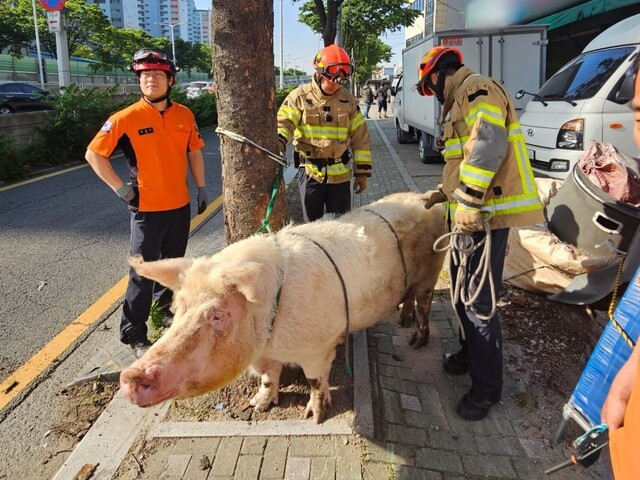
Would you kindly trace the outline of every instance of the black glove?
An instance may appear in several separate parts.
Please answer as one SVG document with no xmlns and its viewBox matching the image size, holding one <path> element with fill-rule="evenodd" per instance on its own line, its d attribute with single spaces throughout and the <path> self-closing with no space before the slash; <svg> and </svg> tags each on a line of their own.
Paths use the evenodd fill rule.
<svg viewBox="0 0 640 480">
<path fill-rule="evenodd" d="M 208 202 L 208 198 L 205 189 L 204 185 L 203 187 L 198 187 L 197 200 L 197 214 L 201 214 L 206 210 Z"/>
</svg>

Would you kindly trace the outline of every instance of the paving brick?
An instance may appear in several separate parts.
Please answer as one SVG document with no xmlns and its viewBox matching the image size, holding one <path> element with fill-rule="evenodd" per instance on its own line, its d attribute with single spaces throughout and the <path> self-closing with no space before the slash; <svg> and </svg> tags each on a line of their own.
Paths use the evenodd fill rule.
<svg viewBox="0 0 640 480">
<path fill-rule="evenodd" d="M 428 437 L 428 446 L 433 448 L 458 452 L 464 454 L 469 453 L 473 453 L 477 454 L 479 451 L 477 447 L 476 442 L 473 436 L 469 434 L 453 434 L 446 431 L 440 430 L 438 431 L 430 431 Z"/>
<path fill-rule="evenodd" d="M 425 431 L 422 429 L 392 424 L 388 424 L 385 437 L 388 442 L 393 442 L 419 446 L 424 446 L 427 442 L 427 436 Z"/>
<path fill-rule="evenodd" d="M 361 480 L 361 462 L 364 452 L 358 447 L 354 445 L 348 445 L 338 451 L 338 455 L 336 465 L 336 480 Z"/>
<path fill-rule="evenodd" d="M 223 476 L 232 476 L 234 473 L 242 442 L 242 438 L 238 437 L 222 438 L 221 440 L 212 465 L 212 475 Z"/>
<path fill-rule="evenodd" d="M 335 478 L 336 466 L 336 459 L 328 457 L 312 457 L 311 460 L 311 465 L 310 480 L 338 480 Z"/>
<path fill-rule="evenodd" d="M 323 456 L 329 456 L 331 457 L 336 455 L 336 437 L 332 436 L 323 436 L 321 437 L 311 436 L 309 437 L 292 437 L 290 442 L 288 455 L 296 457 Z"/>
<path fill-rule="evenodd" d="M 400 394 L 400 399 L 402 408 L 406 410 L 411 410 L 417 412 L 421 412 L 422 410 L 419 398 L 416 396 Z"/>
<path fill-rule="evenodd" d="M 168 459 L 167 467 L 164 473 L 164 477 L 173 477 L 182 478 L 186 471 L 189 463 L 192 457 L 188 454 L 177 454 L 179 455 L 171 454 Z"/>
<path fill-rule="evenodd" d="M 286 459 L 288 448 L 288 439 L 284 438 L 269 438 L 265 450 L 261 474 L 261 479 L 280 479 L 284 478 Z"/>
<path fill-rule="evenodd" d="M 191 456 L 191 460 L 183 477 L 187 480 L 206 480 L 208 477 L 211 470 L 211 460 L 212 456 L 199 454 L 195 454 Z"/>
<path fill-rule="evenodd" d="M 422 469 L 411 467 L 402 466 L 394 467 L 394 480 L 443 480 L 443 475 L 439 472 Z"/>
<path fill-rule="evenodd" d="M 463 474 L 464 472 L 462 461 L 460 455 L 456 452 L 451 452 L 430 448 L 417 449 L 416 456 L 416 467 L 423 469 L 442 472 L 448 472 L 456 474 Z"/>
<path fill-rule="evenodd" d="M 285 473 L 284 480 L 309 480 L 311 467 L 311 459 L 307 458 L 295 457 L 289 456 L 286 462 Z"/>
<path fill-rule="evenodd" d="M 234 477 L 233 475 L 234 480 L 258 480 L 260 477 L 260 470 L 263 460 L 261 456 L 257 455 L 241 455 L 238 460 Z"/>
<path fill-rule="evenodd" d="M 379 444 L 374 442 L 367 442 L 366 452 L 364 456 L 367 462 L 379 462 L 400 465 L 407 465 L 411 466 L 415 465 L 415 453 L 418 447 L 407 445 L 402 445 L 388 442 L 383 444 Z"/>
<path fill-rule="evenodd" d="M 469 426 L 472 432 L 478 435 L 487 436 L 511 436 L 515 437 L 516 433 L 510 421 L 495 418 L 494 414 L 494 410 L 499 411 L 499 405 L 496 406 L 492 407 L 487 417 L 483 421 L 469 422 Z"/>
<path fill-rule="evenodd" d="M 523 448 L 518 439 L 514 437 L 504 437 L 500 436 L 484 437 L 476 436 L 476 442 L 479 453 L 486 453 L 498 455 L 504 455 L 516 457 L 524 457 L 525 453 Z"/>
<path fill-rule="evenodd" d="M 413 382 L 406 381 L 395 378 L 387 377 L 380 377 L 380 383 L 383 388 L 401 393 L 417 396 L 418 394 L 417 385 Z"/>
<path fill-rule="evenodd" d="M 389 478 L 392 478 L 390 474 L 394 471 L 392 466 L 384 463 L 377 463 L 367 462 L 362 469 L 362 480 L 389 480 Z"/>
<path fill-rule="evenodd" d="M 262 437 L 247 437 L 243 439 L 241 451 L 241 455 L 253 455 L 262 456 L 264 452 L 267 440 L 266 438 Z"/>
<path fill-rule="evenodd" d="M 405 424 L 405 412 L 400 403 L 400 395 L 399 393 L 387 390 L 382 390 L 382 398 L 383 416 L 386 421 L 397 424 Z"/>
<path fill-rule="evenodd" d="M 467 473 L 471 475 L 490 477 L 507 478 L 517 478 L 517 475 L 508 457 L 484 454 L 482 455 L 467 454 L 462 456 L 463 464 Z"/>
<path fill-rule="evenodd" d="M 397 376 L 396 371 L 396 367 L 387 365 L 379 365 L 377 370 L 380 375 L 382 375 L 390 377 L 395 377 Z"/>
<path fill-rule="evenodd" d="M 446 418 L 444 417 L 427 413 L 409 411 L 405 411 L 406 424 L 413 427 L 422 428 L 430 432 L 439 430 L 450 431 L 449 426 Z"/>
</svg>

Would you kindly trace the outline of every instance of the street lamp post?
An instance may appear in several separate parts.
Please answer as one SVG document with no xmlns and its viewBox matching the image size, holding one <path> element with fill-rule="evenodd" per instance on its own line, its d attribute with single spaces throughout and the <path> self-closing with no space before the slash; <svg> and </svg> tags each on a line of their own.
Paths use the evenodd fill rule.
<svg viewBox="0 0 640 480">
<path fill-rule="evenodd" d="M 174 24 L 170 23 L 156 23 L 159 25 L 169 26 L 170 28 L 170 39 L 172 46 L 172 59 L 174 64 L 176 64 L 175 44 L 174 33 L 174 27 L 188 23 L 188 21 L 183 22 Z"/>
</svg>

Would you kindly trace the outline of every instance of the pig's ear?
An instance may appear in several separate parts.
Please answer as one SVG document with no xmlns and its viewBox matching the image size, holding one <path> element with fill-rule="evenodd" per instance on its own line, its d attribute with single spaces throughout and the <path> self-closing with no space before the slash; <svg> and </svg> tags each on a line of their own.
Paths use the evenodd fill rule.
<svg viewBox="0 0 640 480">
<path fill-rule="evenodd" d="M 254 262 L 247 262 L 239 266 L 232 267 L 226 270 L 223 275 L 224 282 L 229 286 L 233 287 L 246 298 L 249 303 L 262 304 L 273 299 L 267 300 L 269 281 L 261 277 L 264 267 L 262 264 Z"/>
<path fill-rule="evenodd" d="M 158 282 L 174 291 L 178 290 L 182 283 L 182 273 L 192 265 L 192 259 L 184 258 L 172 258 L 149 262 L 145 262 L 140 255 L 128 258 L 128 262 L 138 274 L 144 277 Z"/>
</svg>

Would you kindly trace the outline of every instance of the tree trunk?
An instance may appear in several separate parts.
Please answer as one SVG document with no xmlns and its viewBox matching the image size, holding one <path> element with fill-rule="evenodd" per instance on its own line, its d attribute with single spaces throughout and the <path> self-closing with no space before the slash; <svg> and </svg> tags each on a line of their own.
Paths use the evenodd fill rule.
<svg viewBox="0 0 640 480">
<path fill-rule="evenodd" d="M 273 44 L 273 2 L 269 0 L 242 2 L 235 0 L 215 0 L 212 18 L 212 52 L 213 72 L 217 87 L 218 126 L 224 129 L 242 135 L 272 152 L 278 152 Z M 250 145 L 238 142 L 222 134 L 221 146 L 226 241 L 231 243 L 254 234 L 259 228 L 266 215 L 273 188 L 280 166 L 259 150 Z M 276 231 L 288 222 L 288 216 L 284 184 L 280 182 L 274 210 L 269 221 L 272 230 Z"/>
</svg>

